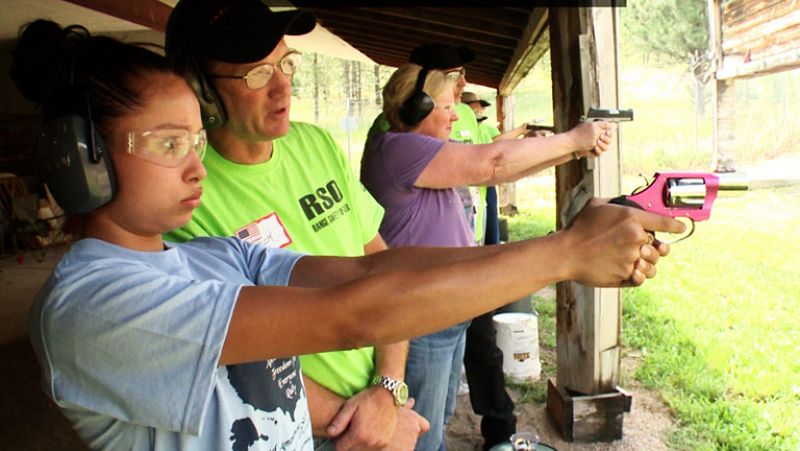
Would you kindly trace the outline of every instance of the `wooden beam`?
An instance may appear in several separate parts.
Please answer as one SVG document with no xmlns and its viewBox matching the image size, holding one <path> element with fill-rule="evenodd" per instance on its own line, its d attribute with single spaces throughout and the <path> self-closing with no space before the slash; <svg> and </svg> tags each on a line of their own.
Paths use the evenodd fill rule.
<svg viewBox="0 0 800 451">
<path fill-rule="evenodd" d="M 722 0 L 708 0 L 709 36 L 712 59 L 710 69 L 715 79 L 711 81 L 712 97 L 712 168 L 719 166 L 720 156 L 720 122 L 719 115 L 720 111 L 719 106 L 720 82 L 716 80 L 716 73 L 721 66 L 723 54 L 722 55 L 721 36 L 721 4 Z"/>
<path fill-rule="evenodd" d="M 714 159 L 711 166 L 715 172 L 735 172 L 735 144 L 736 140 L 735 125 L 736 120 L 735 95 L 735 78 L 725 80 L 713 80 L 712 91 L 714 101 L 713 108 L 713 119 Z"/>
<path fill-rule="evenodd" d="M 709 0 L 709 20 L 712 34 L 711 43 L 718 61 L 714 69 L 717 79 L 739 78 L 766 74 L 800 67 L 800 49 L 797 44 L 800 39 L 800 3 L 790 0 L 734 0 L 726 1 L 723 7 L 720 1 Z"/>
<path fill-rule="evenodd" d="M 559 297 L 558 338 L 558 385 L 583 394 L 596 394 L 613 389 L 618 383 L 618 354 L 620 322 L 619 289 L 596 289 L 569 282 L 560 284 L 557 291 Z M 576 10 L 577 17 L 567 18 L 568 41 L 553 44 L 553 24 L 551 20 L 551 49 L 557 45 L 557 51 L 551 50 L 553 64 L 555 124 L 557 130 L 567 130 L 576 124 L 589 106 L 618 108 L 616 49 L 616 25 L 613 8 L 582 9 Z M 575 196 L 575 188 L 583 190 L 586 196 L 611 197 L 619 195 L 619 139 L 620 131 L 617 135 L 617 144 L 598 159 L 584 159 L 556 168 L 557 204 L 560 209 L 581 200 Z M 568 58 L 554 56 L 567 50 Z M 559 228 L 567 225 L 561 222 Z"/>
<path fill-rule="evenodd" d="M 590 106 L 618 108 L 617 20 L 615 8 L 549 8 L 550 46 L 552 69 L 554 117 L 556 131 L 564 131 L 573 127 Z M 616 398 L 607 396 L 619 386 L 621 311 L 619 290 L 591 288 L 572 282 L 565 282 L 557 285 L 557 387 L 564 392 L 591 397 L 582 399 L 595 406 Z M 616 144 L 598 159 L 575 161 L 556 167 L 557 226 L 563 229 L 569 220 L 564 213 L 573 210 L 591 197 L 610 197 L 619 195 L 619 132 Z M 621 433 L 621 417 L 611 409 L 598 408 L 597 412 L 607 412 L 615 418 L 593 423 L 604 425 L 599 429 L 592 427 L 581 429 L 587 432 L 586 440 L 603 440 Z M 570 424 L 580 428 L 582 419 L 575 417 Z M 564 412 L 554 408 L 549 410 L 554 417 Z M 551 402 L 548 394 L 548 407 L 559 405 Z M 602 428 L 619 428 L 618 432 Z"/>
<path fill-rule="evenodd" d="M 472 18 L 481 17 L 486 18 L 499 25 L 514 27 L 520 32 L 525 26 L 527 17 L 530 13 L 530 7 L 522 8 L 514 8 L 489 5 L 491 8 L 483 7 L 472 7 L 460 6 L 456 8 L 445 8 L 446 13 L 452 17 Z M 434 8 L 439 12 L 443 8 Z M 425 9 L 435 9 L 433 8 L 422 8 Z"/>
<path fill-rule="evenodd" d="M 780 54 L 771 56 L 747 63 L 737 64 L 727 64 L 715 72 L 715 78 L 718 80 L 725 80 L 729 79 L 751 77 L 800 68 L 800 47 L 794 49 L 790 49 Z"/>
<path fill-rule="evenodd" d="M 549 48 L 549 34 L 547 28 L 548 15 L 546 8 L 536 8 L 530 12 L 527 24 L 510 60 L 511 64 L 507 67 L 499 87 L 500 95 L 510 95 L 519 83 L 528 73 L 535 64 Z"/>
<path fill-rule="evenodd" d="M 503 132 L 505 132 L 513 129 L 515 125 L 514 108 L 514 95 L 505 95 L 499 94 L 499 90 L 496 98 L 497 106 L 496 110 L 498 123 L 499 123 Z M 510 183 L 503 183 L 498 186 L 498 206 L 501 213 L 505 215 L 513 216 L 518 212 L 517 205 L 516 184 L 512 182 Z"/>
<path fill-rule="evenodd" d="M 387 36 L 402 38 L 407 37 L 416 41 L 427 42 L 451 42 L 455 40 L 468 46 L 473 45 L 489 46 L 501 48 L 513 48 L 517 42 L 515 38 L 510 36 L 502 37 L 482 34 L 472 30 L 444 27 L 439 24 L 427 22 L 418 22 L 396 18 L 382 20 L 379 16 L 366 14 L 357 21 L 354 21 L 352 16 L 348 17 L 339 12 L 331 11 L 324 11 L 319 14 L 321 24 L 338 34 L 340 29 L 348 29 L 371 36 L 375 35 L 375 29 L 383 30 Z"/>
<path fill-rule="evenodd" d="M 360 8 L 360 12 L 381 17 L 383 22 L 396 23 L 400 22 L 423 23 L 442 26 L 452 29 L 475 33 L 479 33 L 484 36 L 491 36 L 514 40 L 521 31 L 524 24 L 519 21 L 514 25 L 499 23 L 494 20 L 496 8 L 483 8 L 481 13 L 470 15 L 457 13 L 458 8 L 417 8 L 395 7 L 372 7 L 368 8 Z"/>
<path fill-rule="evenodd" d="M 138 24 L 159 31 L 165 31 L 168 18 L 172 10 L 172 8 L 157 0 L 117 1 L 119 0 L 65 0 L 68 2 L 110 15 L 129 22 Z"/>
</svg>

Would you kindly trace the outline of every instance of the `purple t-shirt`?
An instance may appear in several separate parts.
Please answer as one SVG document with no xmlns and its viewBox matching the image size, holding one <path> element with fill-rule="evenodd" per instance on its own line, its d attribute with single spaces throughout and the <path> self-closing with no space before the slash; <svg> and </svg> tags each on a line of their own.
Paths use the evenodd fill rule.
<svg viewBox="0 0 800 451">
<path fill-rule="evenodd" d="M 466 220 L 462 200 L 454 188 L 432 189 L 415 187 L 414 183 L 445 143 L 441 140 L 428 136 L 415 133 L 386 132 L 373 138 L 365 150 L 361 171 L 361 181 L 374 197 L 385 209 L 385 215 L 380 227 L 380 234 L 391 247 L 419 245 L 458 247 L 474 246 L 473 234 Z"/>
</svg>

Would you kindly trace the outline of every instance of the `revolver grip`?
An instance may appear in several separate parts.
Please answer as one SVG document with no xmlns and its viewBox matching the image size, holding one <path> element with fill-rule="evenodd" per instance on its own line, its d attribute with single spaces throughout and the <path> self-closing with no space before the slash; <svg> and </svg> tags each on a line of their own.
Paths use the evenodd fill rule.
<svg viewBox="0 0 800 451">
<path fill-rule="evenodd" d="M 631 200 L 625 195 L 621 195 L 614 198 L 609 201 L 610 204 L 614 204 L 624 206 L 636 208 L 641 210 L 645 210 L 642 206 Z"/>
<path fill-rule="evenodd" d="M 687 238 L 693 234 L 694 230 L 694 221 L 691 217 L 687 217 L 689 222 L 688 233 L 679 236 L 671 235 L 667 235 L 670 237 L 675 237 L 667 239 L 662 237 L 656 237 L 655 232 L 651 231 L 646 231 L 656 240 L 665 244 L 672 244 Z M 642 206 L 628 198 L 628 196 L 622 195 L 609 200 L 609 203 L 624 206 L 631 207 L 646 211 Z"/>
</svg>

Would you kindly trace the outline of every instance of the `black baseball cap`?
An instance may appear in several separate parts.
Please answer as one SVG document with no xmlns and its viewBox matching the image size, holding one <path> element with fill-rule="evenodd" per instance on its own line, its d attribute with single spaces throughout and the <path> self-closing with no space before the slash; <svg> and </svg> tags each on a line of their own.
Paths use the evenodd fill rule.
<svg viewBox="0 0 800 451">
<path fill-rule="evenodd" d="M 444 44 L 432 43 L 421 45 L 413 49 L 409 57 L 409 62 L 431 69 L 446 69 L 456 67 L 463 66 L 471 62 L 475 59 L 475 54 L 471 49 L 461 46 L 455 46 Z"/>
<path fill-rule="evenodd" d="M 232 63 L 247 63 L 261 60 L 272 52 L 284 35 L 300 35 L 310 32 L 316 26 L 316 19 L 310 11 L 299 9 L 274 12 L 260 0 L 180 0 L 171 13 L 166 29 L 165 48 L 168 57 L 182 59 L 191 57 L 200 61 L 214 60 Z"/>
</svg>

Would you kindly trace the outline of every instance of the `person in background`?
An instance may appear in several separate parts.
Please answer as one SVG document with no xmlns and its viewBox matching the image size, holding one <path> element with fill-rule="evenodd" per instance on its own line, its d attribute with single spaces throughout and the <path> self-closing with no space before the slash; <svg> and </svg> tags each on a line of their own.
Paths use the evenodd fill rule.
<svg viewBox="0 0 800 451">
<path fill-rule="evenodd" d="M 476 244 L 455 187 L 470 185 L 488 185 L 515 180 L 545 168 L 571 160 L 574 156 L 595 157 L 606 150 L 613 136 L 611 124 L 604 122 L 582 123 L 571 130 L 551 137 L 499 141 L 488 144 L 465 144 L 450 140 L 452 124 L 457 120 L 453 81 L 445 72 L 407 63 L 394 73 L 383 89 L 383 113 L 390 126 L 390 131 L 374 136 L 366 150 L 361 170 L 361 181 L 387 211 L 379 229 L 391 247 L 429 246 L 471 247 Z M 411 340 L 406 368 L 406 377 L 410 392 L 417 401 L 414 408 L 431 423 L 431 431 L 418 441 L 417 450 L 437 450 L 444 446 L 443 436 L 447 422 L 454 410 L 464 349 L 465 335 L 469 320 L 455 326 Z M 477 288 L 491 283 L 489 273 L 473 273 L 470 285 Z M 484 246 L 486 250 L 505 246 Z"/>
<path fill-rule="evenodd" d="M 291 121 L 291 81 L 301 62 L 301 53 L 285 45 L 284 34 L 295 35 L 309 32 L 315 27 L 315 16 L 304 10 L 273 12 L 259 0 L 180 0 L 172 12 L 166 31 L 166 55 L 189 69 L 208 129 L 209 146 L 205 163 L 209 175 L 204 181 L 205 197 L 189 223 L 165 235 L 169 241 L 185 241 L 197 236 L 235 236 L 249 242 L 319 255 L 357 256 L 381 251 L 387 247 L 377 231 L 384 211 L 356 179 L 341 149 L 328 132 L 310 124 Z M 331 448 L 333 444 L 326 438 L 333 434 L 341 449 L 360 446 L 377 448 L 404 440 L 394 435 L 410 428 L 397 426 L 399 401 L 386 386 L 403 383 L 407 342 L 300 356 L 318 448 Z M 327 428 L 336 414 L 349 419 L 344 430 Z M 405 415 L 402 421 L 421 421 Z M 415 441 L 416 434 L 404 438 Z"/>
<path fill-rule="evenodd" d="M 456 100 L 456 112 L 458 119 L 452 124 L 451 135 L 450 139 L 469 144 L 483 144 L 491 141 L 481 141 L 477 120 L 468 105 L 461 104 L 460 99 L 467 84 L 466 75 L 468 64 L 474 61 L 475 53 L 467 47 L 438 43 L 427 43 L 414 48 L 409 55 L 409 62 L 422 66 L 443 71 L 452 82 L 454 99 Z M 461 186 L 455 188 L 462 200 L 464 211 L 469 224 L 473 230 L 474 240 L 478 243 L 482 243 L 484 230 L 485 216 L 485 199 L 487 195 L 487 188 L 482 186 L 478 187 Z M 369 131 L 365 145 L 365 153 L 373 137 L 390 129 L 389 124 L 382 112 L 375 120 Z"/>
<path fill-rule="evenodd" d="M 467 104 L 471 109 L 475 115 L 478 123 L 479 132 L 482 141 L 489 142 L 501 139 L 517 139 L 523 137 L 542 137 L 551 134 L 538 130 L 533 132 L 528 129 L 529 123 L 524 123 L 506 132 L 502 133 L 495 127 L 491 126 L 486 123 L 487 117 L 485 114 L 485 108 L 491 106 L 491 103 L 478 97 L 475 93 L 465 91 L 462 95 L 462 103 Z"/>
<path fill-rule="evenodd" d="M 505 379 L 502 367 L 503 355 L 496 343 L 496 334 L 493 318 L 497 311 L 490 311 L 473 319 L 466 333 L 464 364 L 471 404 L 475 413 L 481 416 L 481 434 L 483 438 L 483 449 L 488 450 L 497 444 L 505 441 L 516 432 L 517 419 L 514 413 L 514 404 L 505 387 Z M 485 108 L 491 105 L 488 101 L 479 98 L 474 92 L 464 92 L 460 100 L 472 109 L 479 124 L 479 132 L 482 142 L 518 138 L 526 135 L 526 123 L 503 134 L 496 128 L 486 124 Z M 487 188 L 486 205 L 486 225 L 484 245 L 500 244 L 499 217 L 496 187 L 492 186 Z"/>
<path fill-rule="evenodd" d="M 555 281 L 570 279 L 593 285 L 638 285 L 656 274 L 655 264 L 669 247 L 650 240 L 649 230 L 679 232 L 683 226 L 667 218 L 593 199 L 568 228 L 541 239 L 496 248 L 434 249 L 400 249 L 359 257 L 314 257 L 246 242 L 235 237 L 201 238 L 182 244 L 165 243 L 161 234 L 186 223 L 203 199 L 205 137 L 196 96 L 186 82 L 160 54 L 106 37 L 93 37 L 82 27 L 37 20 L 24 28 L 14 51 L 11 76 L 24 96 L 39 105 L 43 126 L 37 154 L 44 164 L 62 160 L 65 151 L 75 155 L 75 166 L 98 176 L 86 178 L 83 172 L 49 168 L 55 199 L 77 199 L 68 212 L 80 222 L 82 239 L 74 243 L 37 294 L 30 312 L 30 339 L 43 372 L 43 387 L 91 450 L 312 450 L 311 420 L 296 355 L 398 341 L 453 325 Z M 490 283 L 478 288 L 467 286 L 475 272 L 489 275 Z M 91 188 L 92 197 L 80 198 L 80 188 Z M 427 428 L 425 421 L 415 424 L 419 435 Z M 535 265 L 538 259 L 556 262 L 545 267 Z M 90 150 L 98 159 L 83 158 Z"/>
<path fill-rule="evenodd" d="M 497 127 L 490 126 L 486 122 L 485 108 L 490 106 L 491 103 L 478 97 L 478 95 L 472 92 L 463 92 L 461 99 L 462 102 L 470 107 L 475 115 L 478 123 L 479 134 L 481 135 L 481 140 L 485 142 L 491 142 L 493 139 L 501 134 Z M 524 131 L 524 123 L 522 127 Z M 514 137 L 520 136 L 519 134 Z"/>
</svg>

